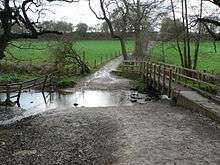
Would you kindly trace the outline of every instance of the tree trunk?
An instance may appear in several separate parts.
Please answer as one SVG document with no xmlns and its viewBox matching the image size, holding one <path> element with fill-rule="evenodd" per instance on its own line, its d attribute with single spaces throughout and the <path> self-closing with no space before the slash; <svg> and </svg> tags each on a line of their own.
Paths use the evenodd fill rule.
<svg viewBox="0 0 220 165">
<path fill-rule="evenodd" d="M 187 0 L 183 1 L 185 2 L 185 15 L 186 29 L 186 34 L 187 48 L 187 57 L 188 63 L 187 68 L 192 69 L 191 54 L 191 50 L 190 39 L 189 28 L 188 13 L 188 7 Z"/>
<path fill-rule="evenodd" d="M 125 40 L 122 38 L 118 39 L 120 40 L 122 53 L 124 60 L 128 60 L 128 56 L 127 53 Z"/>
<path fill-rule="evenodd" d="M 3 38 L 5 37 L 0 36 L 0 62 L 5 56 L 5 49 L 7 48 L 8 44 L 8 42 Z"/>
<path fill-rule="evenodd" d="M 184 23 L 182 23 L 184 31 L 183 42 L 183 55 L 184 63 L 184 67 L 187 67 L 188 66 L 187 53 L 187 48 L 186 33 L 185 21 L 184 6 L 184 0 L 181 0 L 182 7 L 181 12 L 182 10 L 182 22 Z"/>
<path fill-rule="evenodd" d="M 176 38 L 176 42 L 179 54 L 181 63 L 181 66 L 184 67 L 184 61 L 182 51 L 180 45 L 179 39 L 179 35 L 177 33 Z M 177 28 L 176 18 L 175 11 L 173 1 L 174 0 L 171 0 L 171 6 L 173 15 L 174 23 L 177 30 Z"/>
<path fill-rule="evenodd" d="M 142 45 L 142 41 L 141 30 L 139 29 L 135 31 L 135 54 L 137 61 L 139 59 L 143 59 L 144 55 L 144 53 Z"/>
<path fill-rule="evenodd" d="M 216 39 L 215 41 L 214 39 L 213 44 L 215 53 L 217 53 L 217 52 Z"/>
<path fill-rule="evenodd" d="M 193 69 L 196 70 L 197 68 L 198 59 L 199 53 L 200 44 L 201 38 L 201 32 L 202 28 L 201 24 L 202 26 L 201 22 L 199 22 L 199 25 L 198 29 L 199 33 L 198 34 L 198 38 L 195 45 L 195 48 L 194 61 Z M 203 6 L 203 0 L 201 0 L 200 3 L 200 12 L 199 16 L 200 14 L 199 18 L 201 19 L 202 18 Z"/>
<path fill-rule="evenodd" d="M 164 62 L 166 62 L 165 55 L 164 41 L 161 42 L 162 50 L 162 62 L 166 63 Z"/>
</svg>

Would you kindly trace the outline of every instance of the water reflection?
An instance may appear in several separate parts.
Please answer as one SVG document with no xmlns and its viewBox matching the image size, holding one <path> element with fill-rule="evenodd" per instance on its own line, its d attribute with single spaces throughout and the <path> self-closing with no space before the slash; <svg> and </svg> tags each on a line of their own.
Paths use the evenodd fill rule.
<svg viewBox="0 0 220 165">
<path fill-rule="evenodd" d="M 27 92 L 21 94 L 20 103 L 21 108 L 28 110 L 28 109 L 39 108 L 43 109 L 54 108 L 60 108 L 64 107 L 66 108 L 73 107 L 73 103 L 77 103 L 79 107 L 98 107 L 115 106 L 126 105 L 130 105 L 129 97 L 130 93 L 130 91 L 113 91 L 91 90 L 84 90 L 80 91 L 76 91 L 75 93 L 60 94 L 60 93 L 51 93 L 43 92 L 45 93 L 33 91 Z M 0 100 L 4 101 L 5 97 L 4 95 L 0 95 Z M 12 99 L 12 101 L 16 101 L 16 97 L 15 99 Z"/>
<path fill-rule="evenodd" d="M 79 105 L 76 107 L 95 107 L 118 106 L 129 106 L 133 104 L 129 101 L 130 91 L 113 91 L 91 90 L 87 90 L 77 91 L 73 93 L 68 93 L 64 94 L 56 93 L 58 92 L 52 93 L 45 92 L 43 93 L 32 90 L 28 92 L 22 92 L 20 100 L 20 105 L 21 109 L 13 108 L 0 108 L 0 124 L 4 124 L 30 116 L 35 115 L 40 113 L 52 109 L 56 109 L 63 110 L 67 108 L 74 108 L 74 104 Z M 0 95 L 0 101 L 4 101 L 6 97 L 5 95 Z M 16 101 L 15 97 L 12 101 Z"/>
</svg>

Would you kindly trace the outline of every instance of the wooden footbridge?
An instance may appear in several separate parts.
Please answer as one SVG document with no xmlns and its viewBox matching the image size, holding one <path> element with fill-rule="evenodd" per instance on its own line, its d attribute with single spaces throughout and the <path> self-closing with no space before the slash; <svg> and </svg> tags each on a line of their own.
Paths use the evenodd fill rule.
<svg viewBox="0 0 220 165">
<path fill-rule="evenodd" d="M 152 87 L 158 90 L 163 94 L 167 94 L 169 97 L 173 97 L 178 91 L 194 90 L 218 103 L 220 103 L 219 90 L 220 92 L 220 80 L 217 76 L 202 72 L 190 69 L 164 63 L 153 62 L 149 61 L 124 61 L 121 68 L 122 72 L 129 73 L 134 75 L 138 75 L 138 77 L 142 76 L 147 85 Z"/>
<path fill-rule="evenodd" d="M 20 104 L 19 102 L 21 94 L 23 90 L 32 89 L 38 89 L 42 91 L 42 92 L 45 91 L 46 88 L 51 87 L 52 87 L 53 82 L 52 84 L 53 75 L 55 74 L 50 74 L 38 78 L 26 81 L 17 83 L 1 84 L 0 85 L 0 93 L 6 94 L 6 98 L 4 102 L 0 102 L 0 105 L 5 106 L 14 106 L 16 103 L 20 108 Z M 16 101 L 14 102 L 10 101 L 15 98 L 16 98 Z"/>
<path fill-rule="evenodd" d="M 162 94 L 167 96 L 171 99 L 173 104 L 202 113 L 207 116 L 219 122 L 220 122 L 220 80 L 218 76 L 212 75 L 208 73 L 201 72 L 177 66 L 161 63 L 149 61 L 124 61 L 121 66 L 120 70 L 115 71 L 116 74 L 124 76 L 130 78 L 136 79 L 141 77 L 145 82 L 147 87 L 156 90 Z"/>
</svg>

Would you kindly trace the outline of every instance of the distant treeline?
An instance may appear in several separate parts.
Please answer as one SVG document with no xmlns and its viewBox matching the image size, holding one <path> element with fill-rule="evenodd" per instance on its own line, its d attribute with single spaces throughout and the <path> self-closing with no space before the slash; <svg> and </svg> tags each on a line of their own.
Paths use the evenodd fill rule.
<svg viewBox="0 0 220 165">
<path fill-rule="evenodd" d="M 57 40 L 63 38 L 61 39 L 70 40 L 114 40 L 110 37 L 112 36 L 108 33 L 100 32 L 92 32 L 82 33 L 72 32 L 70 33 L 64 33 L 61 35 L 50 34 L 46 34 L 42 36 L 39 37 L 38 40 L 46 41 L 49 40 Z M 148 33 L 144 35 L 148 38 L 148 40 L 158 41 L 162 41 L 162 39 L 160 36 L 160 32 L 148 32 Z M 126 36 L 127 40 L 131 40 L 134 39 L 134 33 L 132 32 L 128 32 Z M 201 36 L 201 40 L 212 40 L 212 39 L 209 34 L 205 34 Z M 192 38 L 196 37 L 198 35 L 195 33 L 191 33 Z M 175 41 L 175 37 L 174 39 L 170 39 L 169 41 Z M 180 40 L 182 39 L 180 38 L 179 38 Z"/>
<path fill-rule="evenodd" d="M 66 39 L 75 40 L 112 40 L 111 35 L 109 33 L 99 32 L 92 32 L 82 33 L 72 32 L 70 33 L 63 33 L 62 35 L 46 34 L 42 36 L 39 37 L 39 40 L 54 40 L 62 38 Z M 151 40 L 156 40 L 158 37 L 158 32 L 149 32 L 147 35 L 147 37 Z M 130 32 L 126 34 L 126 38 L 129 40 L 134 38 L 134 33 Z"/>
</svg>

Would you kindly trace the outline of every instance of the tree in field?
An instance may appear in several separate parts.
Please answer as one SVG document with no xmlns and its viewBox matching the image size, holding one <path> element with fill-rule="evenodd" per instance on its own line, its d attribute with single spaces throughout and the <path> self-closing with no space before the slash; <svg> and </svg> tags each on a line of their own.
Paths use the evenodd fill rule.
<svg viewBox="0 0 220 165">
<path fill-rule="evenodd" d="M 166 62 L 165 57 L 166 56 L 165 51 L 165 43 L 171 41 L 175 41 L 178 37 L 178 39 L 182 39 L 180 38 L 183 37 L 184 33 L 184 30 L 182 22 L 178 19 L 177 18 L 174 22 L 170 17 L 164 17 L 161 23 L 160 34 L 160 42 L 162 49 L 162 61 L 165 62 Z"/>
<path fill-rule="evenodd" d="M 76 25 L 76 32 L 81 33 L 79 34 L 83 34 L 87 33 L 88 29 L 89 28 L 87 24 L 84 23 L 80 23 Z"/>
<path fill-rule="evenodd" d="M 108 33 L 109 33 L 109 28 L 107 23 L 105 22 L 103 22 L 101 26 L 101 32 Z"/>
<path fill-rule="evenodd" d="M 152 31 L 153 27 L 157 21 L 160 17 L 161 16 L 165 14 L 164 1 L 165 0 L 147 0 L 149 1 L 141 0 L 129 0 L 127 4 L 129 9 L 129 24 L 131 28 L 132 28 L 135 35 L 135 54 L 137 58 L 142 58 L 145 56 L 144 49 L 146 49 L 147 45 L 148 45 L 146 41 L 145 42 L 145 38 L 147 38 L 147 32 Z"/>
<path fill-rule="evenodd" d="M 42 15 L 46 10 L 45 5 L 46 7 L 49 2 L 59 1 L 72 2 L 78 2 L 78 0 L 50 0 L 46 1 L 40 0 L 21 0 L 17 1 L 11 0 L 0 0 L 0 27 L 1 31 L 0 36 L 0 60 L 4 58 L 5 56 L 5 51 L 10 41 L 17 39 L 26 38 L 34 39 L 38 38 L 38 36 L 48 33 L 52 33 L 61 34 L 60 32 L 54 31 L 50 31 L 46 29 L 43 29 L 37 25 L 39 25 L 39 20 Z M 13 31 L 13 26 L 18 26 L 22 28 L 22 32 L 17 32 Z M 35 15 L 37 19 L 34 19 L 33 15 Z"/>
<path fill-rule="evenodd" d="M 184 30 L 182 22 L 181 23 L 180 19 L 176 19 L 176 22 L 174 22 L 171 18 L 167 17 L 163 19 L 161 24 L 160 33 L 160 39 L 163 41 L 170 41 L 175 40 L 178 36 L 180 39 L 182 35 L 183 37 L 184 31 Z"/>
<path fill-rule="evenodd" d="M 127 30 L 128 16 L 128 7 L 127 0 L 98 0 L 99 9 L 101 13 L 100 16 L 98 12 L 99 11 L 95 11 L 92 4 L 94 1 L 92 3 L 92 0 L 89 0 L 89 6 L 92 12 L 93 12 L 97 19 L 102 20 L 104 20 L 108 26 L 109 32 L 110 30 L 111 37 L 119 40 L 121 44 L 122 55 L 126 61 L 128 59 L 126 47 L 125 38 Z"/>
</svg>

